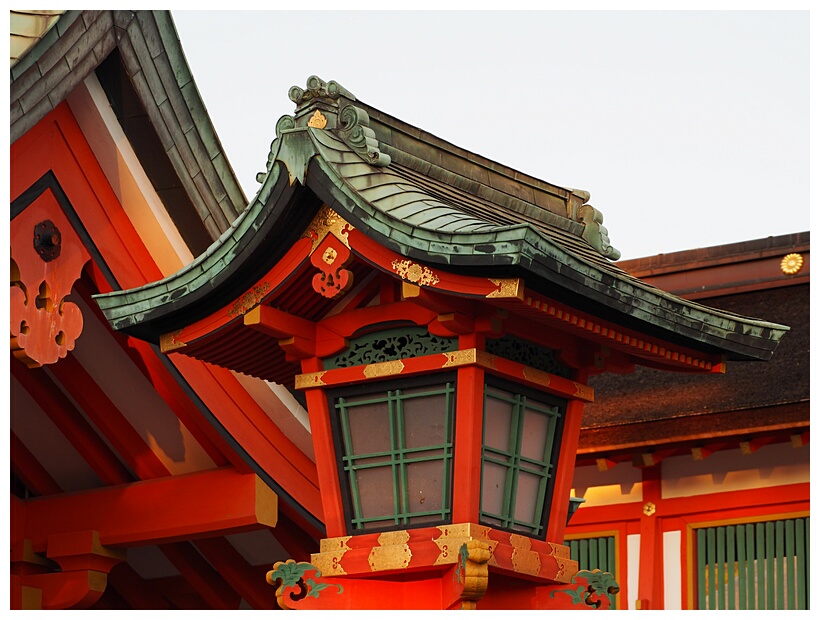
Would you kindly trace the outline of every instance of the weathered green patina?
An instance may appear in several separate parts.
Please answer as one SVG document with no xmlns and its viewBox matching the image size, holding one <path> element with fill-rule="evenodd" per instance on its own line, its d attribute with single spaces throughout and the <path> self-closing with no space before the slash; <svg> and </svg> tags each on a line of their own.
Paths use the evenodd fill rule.
<svg viewBox="0 0 820 620">
<path fill-rule="evenodd" d="M 666 293 L 629 275 L 610 262 L 621 254 L 611 246 L 600 212 L 588 204 L 589 193 L 550 185 L 453 146 L 364 104 L 335 82 L 325 83 L 313 75 L 304 89 L 293 87 L 290 94 L 297 107 L 294 115 L 280 118 L 258 195 L 227 231 L 198 259 L 177 274 L 141 288 L 97 297 L 98 303 L 114 327 L 150 340 L 199 318 L 272 266 L 321 203 L 327 204 L 356 228 L 389 249 L 408 258 L 476 275 L 525 278 L 527 287 L 619 324 L 701 351 L 726 354 L 729 359 L 769 359 L 787 327 L 716 310 Z"/>
</svg>

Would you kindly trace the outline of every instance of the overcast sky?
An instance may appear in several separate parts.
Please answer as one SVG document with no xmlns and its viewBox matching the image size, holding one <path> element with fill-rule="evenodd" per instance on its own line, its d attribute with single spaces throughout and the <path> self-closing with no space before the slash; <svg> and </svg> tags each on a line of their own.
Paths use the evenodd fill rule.
<svg viewBox="0 0 820 620">
<path fill-rule="evenodd" d="M 256 173 L 263 170 L 279 116 L 294 113 L 286 92 L 293 84 L 303 87 L 310 74 L 338 82 L 362 101 L 459 146 L 559 186 L 589 190 L 591 204 L 601 211 L 613 245 L 629 258 L 809 230 L 809 12 L 521 12 L 326 12 L 204 12 L 172 11 L 180 39 L 201 94 L 232 165 L 249 199 L 257 192 Z"/>
</svg>

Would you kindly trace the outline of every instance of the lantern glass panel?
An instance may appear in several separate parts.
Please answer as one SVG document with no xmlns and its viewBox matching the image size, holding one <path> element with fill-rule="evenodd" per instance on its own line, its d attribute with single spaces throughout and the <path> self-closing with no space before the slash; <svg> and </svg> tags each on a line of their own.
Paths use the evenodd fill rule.
<svg viewBox="0 0 820 620">
<path fill-rule="evenodd" d="M 558 455 L 563 415 L 567 403 L 562 399 L 488 376 L 485 388 L 482 463 L 482 493 L 480 501 L 479 521 L 484 524 L 533 536 L 544 536 L 548 514 L 547 508 L 553 484 L 553 469 Z"/>
<path fill-rule="evenodd" d="M 441 380 L 433 385 L 428 377 L 423 385 L 401 382 L 375 384 L 359 387 L 359 394 L 347 396 L 350 390 L 340 392 L 333 400 L 342 437 L 342 464 L 343 486 L 348 492 L 346 505 L 352 531 L 370 531 L 445 522 L 450 519 L 455 387 L 454 382 Z"/>
</svg>

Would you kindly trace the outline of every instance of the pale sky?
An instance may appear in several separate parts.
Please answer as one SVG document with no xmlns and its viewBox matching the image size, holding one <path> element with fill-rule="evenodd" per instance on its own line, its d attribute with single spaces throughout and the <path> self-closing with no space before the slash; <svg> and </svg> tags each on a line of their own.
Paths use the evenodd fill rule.
<svg viewBox="0 0 820 620">
<path fill-rule="evenodd" d="M 336 81 L 369 105 L 459 146 L 559 186 L 589 190 L 591 204 L 603 213 L 612 244 L 630 258 L 809 230 L 809 15 L 807 11 L 616 12 L 316 11 L 172 12 L 197 85 L 230 161 L 249 199 L 257 192 L 256 172 L 263 171 L 278 118 L 295 110 L 286 93 L 292 85 L 304 86 L 309 75 Z"/>
</svg>

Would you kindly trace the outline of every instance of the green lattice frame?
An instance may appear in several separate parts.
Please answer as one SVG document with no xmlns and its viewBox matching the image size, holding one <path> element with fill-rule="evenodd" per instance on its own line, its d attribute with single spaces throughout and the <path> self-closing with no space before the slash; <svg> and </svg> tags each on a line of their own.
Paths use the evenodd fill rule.
<svg viewBox="0 0 820 620">
<path fill-rule="evenodd" d="M 545 536 L 548 513 L 546 506 L 551 496 L 552 484 L 554 480 L 553 471 L 558 456 L 560 440 L 566 403 L 562 399 L 536 394 L 522 386 L 488 377 L 484 390 L 485 414 L 487 397 L 513 404 L 508 450 L 501 450 L 487 445 L 486 436 L 482 437 L 482 496 L 480 501 L 479 522 L 485 525 L 538 537 Z M 549 418 L 548 430 L 543 459 L 539 460 L 524 457 L 520 454 L 524 429 L 523 418 L 526 408 L 545 415 Z M 501 515 L 484 511 L 483 484 L 485 463 L 493 463 L 507 468 Z M 522 470 L 522 462 L 524 472 L 540 477 L 540 481 L 533 522 L 516 520 L 514 516 L 519 474 Z M 496 391 L 503 390 L 512 393 L 511 398 Z"/>
<path fill-rule="evenodd" d="M 351 533 L 377 530 L 414 527 L 413 519 L 439 516 L 437 520 L 425 520 L 417 526 L 427 526 L 449 522 L 452 514 L 453 428 L 455 413 L 455 380 L 451 373 L 436 376 L 434 382 L 427 376 L 422 382 L 403 380 L 400 388 L 378 391 L 379 386 L 388 387 L 384 383 L 343 390 L 330 395 L 332 407 L 337 414 L 335 422 L 340 431 L 341 441 L 339 446 L 341 485 L 349 494 L 345 501 Z M 404 401 L 437 395 L 444 395 L 445 443 L 407 448 L 404 433 Z M 354 455 L 348 413 L 354 406 L 386 403 L 389 425 L 391 450 Z M 409 510 L 407 467 L 413 463 L 442 461 L 441 509 L 437 510 L 417 511 Z M 390 466 L 393 485 L 393 513 L 385 515 L 363 516 L 356 471 Z M 373 398 L 359 399 L 348 406 L 350 396 L 374 394 Z M 405 389 L 429 386 L 426 390 L 405 394 Z M 372 463 L 360 462 L 375 458 L 387 459 Z M 383 527 L 366 527 L 371 523 L 384 523 Z M 388 386 L 396 387 L 397 381 L 391 381 Z"/>
</svg>

